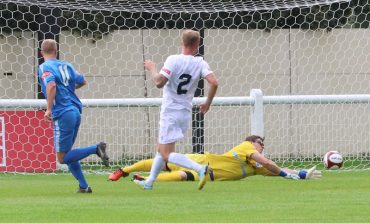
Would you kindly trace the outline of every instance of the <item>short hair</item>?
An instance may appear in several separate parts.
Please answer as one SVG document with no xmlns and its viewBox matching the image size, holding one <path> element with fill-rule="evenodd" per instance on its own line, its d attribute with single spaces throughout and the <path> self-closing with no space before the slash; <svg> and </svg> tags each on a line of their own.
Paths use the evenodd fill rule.
<svg viewBox="0 0 370 223">
<path fill-rule="evenodd" d="M 200 35 L 198 31 L 195 31 L 193 30 L 188 29 L 182 32 L 182 42 L 183 46 L 188 47 L 199 46 L 200 40 Z"/>
<path fill-rule="evenodd" d="M 252 143 L 257 142 L 259 140 L 261 140 L 263 142 L 265 138 L 257 135 L 251 135 L 246 137 L 245 141 L 248 141 Z"/>
<path fill-rule="evenodd" d="M 57 49 L 57 44 L 55 40 L 53 39 L 46 39 L 42 42 L 41 47 L 41 51 L 42 51 L 46 54 L 51 54 L 56 53 Z"/>
</svg>

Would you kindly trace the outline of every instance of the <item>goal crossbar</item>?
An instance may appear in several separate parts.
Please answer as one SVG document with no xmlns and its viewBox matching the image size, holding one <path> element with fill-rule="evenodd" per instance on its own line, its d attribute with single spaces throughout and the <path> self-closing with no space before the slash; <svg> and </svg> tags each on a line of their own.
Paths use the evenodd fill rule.
<svg viewBox="0 0 370 223">
<path fill-rule="evenodd" d="M 119 11 L 140 12 L 159 13 L 157 12 L 175 13 L 184 12 L 188 13 L 209 12 L 207 13 L 218 12 L 254 11 L 263 10 L 288 9 L 299 7 L 309 7 L 321 5 L 329 5 L 334 3 L 349 2 L 349 0 L 296 0 L 274 1 L 253 0 L 245 1 L 214 1 L 202 4 L 194 4 L 190 1 L 150 1 L 146 0 L 126 1 L 122 0 L 108 1 L 110 2 L 105 1 L 83 0 L 78 2 L 61 0 L 59 1 L 33 0 L 18 0 L 17 4 L 26 6 L 37 5 L 48 8 L 65 8 L 71 10 L 108 11 Z M 15 0 L 4 0 L 4 3 L 11 3 Z"/>
</svg>

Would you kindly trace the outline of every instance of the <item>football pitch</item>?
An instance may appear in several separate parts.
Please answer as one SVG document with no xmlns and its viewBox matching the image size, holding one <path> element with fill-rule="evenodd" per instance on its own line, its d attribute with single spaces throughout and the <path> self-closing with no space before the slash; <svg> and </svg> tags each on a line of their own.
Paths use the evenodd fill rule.
<svg viewBox="0 0 370 223">
<path fill-rule="evenodd" d="M 370 171 L 352 172 L 327 172 L 323 172 L 323 178 L 319 180 L 297 181 L 284 179 L 280 177 L 263 177 L 259 176 L 251 177 L 241 181 L 225 182 L 208 182 L 203 191 L 197 191 L 197 182 L 184 182 L 156 183 L 153 191 L 143 191 L 137 188 L 128 178 L 115 182 L 108 182 L 105 175 L 98 175 L 88 174 L 87 178 L 93 190 L 93 194 L 76 194 L 76 183 L 72 176 L 67 174 L 45 175 L 0 174 L 0 222 L 12 223 L 31 222 L 36 223 L 49 222 L 74 222 L 85 223 L 102 222 L 106 223 L 115 222 L 259 222 L 273 223 L 308 222 L 338 223 L 349 222 L 353 223 L 362 222 L 366 223 L 370 222 Z"/>
</svg>

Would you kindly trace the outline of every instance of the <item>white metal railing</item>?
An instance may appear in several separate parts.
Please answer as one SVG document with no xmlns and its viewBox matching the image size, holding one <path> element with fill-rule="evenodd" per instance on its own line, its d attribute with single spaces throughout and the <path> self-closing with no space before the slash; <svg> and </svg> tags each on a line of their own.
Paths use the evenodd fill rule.
<svg viewBox="0 0 370 223">
<path fill-rule="evenodd" d="M 214 106 L 220 106 L 227 105 L 231 106 L 246 105 L 251 105 L 251 123 L 250 130 L 251 134 L 257 134 L 263 136 L 264 134 L 264 105 L 269 104 L 324 104 L 347 103 L 370 103 L 370 94 L 352 95 L 291 95 L 269 96 L 263 96 L 262 90 L 258 89 L 252 89 L 250 92 L 250 96 L 240 97 L 215 97 L 212 104 Z M 122 98 L 118 99 L 83 99 L 81 100 L 84 107 L 157 107 L 161 105 L 162 99 L 160 98 Z M 46 100 L 42 99 L 0 99 L 0 108 L 34 108 L 41 109 L 46 108 Z M 194 105 L 198 105 L 205 101 L 205 97 L 201 98 L 194 98 L 193 103 Z"/>
<path fill-rule="evenodd" d="M 347 103 L 369 103 L 370 101 L 370 94 L 365 94 L 361 95 L 300 95 L 278 96 L 264 96 L 263 99 L 263 103 L 266 104 L 324 104 Z"/>
<path fill-rule="evenodd" d="M 84 107 L 155 107 L 161 105 L 162 99 L 160 98 L 122 98 L 118 99 L 80 99 Z M 37 108 L 41 109 L 46 108 L 46 99 L 0 99 L 0 108 Z M 250 97 L 215 97 L 212 105 L 252 105 L 255 101 Z M 194 98 L 193 102 L 195 106 L 198 105 L 205 101 L 205 98 Z"/>
<path fill-rule="evenodd" d="M 212 104 L 217 106 L 226 105 L 255 105 L 256 101 L 263 100 L 263 105 L 270 104 L 324 104 L 347 103 L 370 103 L 370 94 L 352 95 L 292 95 L 270 96 L 263 96 L 261 89 L 251 89 L 251 96 L 239 97 L 215 97 Z M 123 98 L 119 99 L 81 99 L 84 107 L 136 107 L 151 107 L 160 106 L 162 99 L 160 98 Z M 0 108 L 37 108 L 41 109 L 46 108 L 46 100 L 42 99 L 0 99 Z M 194 98 L 193 102 L 195 106 L 198 105 L 205 101 L 205 98 Z M 260 94 L 256 92 L 260 90 Z"/>
</svg>

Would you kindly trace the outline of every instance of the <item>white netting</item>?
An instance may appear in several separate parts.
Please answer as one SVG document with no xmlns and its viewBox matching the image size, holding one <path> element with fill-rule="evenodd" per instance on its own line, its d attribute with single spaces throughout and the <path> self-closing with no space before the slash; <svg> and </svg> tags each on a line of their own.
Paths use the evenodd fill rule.
<svg viewBox="0 0 370 223">
<path fill-rule="evenodd" d="M 365 94 L 370 92 L 370 38 L 369 21 L 370 5 L 367 0 L 349 1 L 215 1 L 204 3 L 189 1 L 31 1 L 1 1 L 0 6 L 0 86 L 0 99 L 35 99 L 40 96 L 36 73 L 39 60 L 38 47 L 43 38 L 55 37 L 59 41 L 60 59 L 70 61 L 87 78 L 88 86 L 77 91 L 83 99 L 160 98 L 160 90 L 156 89 L 143 67 L 143 59 L 152 59 L 161 66 L 168 55 L 180 52 L 179 36 L 183 28 L 200 29 L 203 44 L 200 50 L 220 80 L 220 86 L 217 97 L 248 96 L 251 88 L 259 88 L 267 95 Z M 265 122 L 266 149 L 269 155 L 286 165 L 308 166 L 315 162 L 328 150 L 338 149 L 347 157 L 346 168 L 364 168 L 369 161 L 370 141 L 369 103 L 347 103 L 329 104 L 325 103 L 310 104 L 266 104 L 264 108 Z M 113 166 L 152 156 L 157 135 L 159 110 L 156 106 L 146 107 L 139 104 L 127 106 L 97 106 L 85 108 L 81 127 L 76 146 L 85 146 L 104 140 L 109 144 L 109 152 Z M 52 149 L 52 131 L 42 120 L 42 112 L 26 107 L 4 108 L 0 116 L 4 118 L 4 128 L 1 132 L 5 134 L 0 153 L 7 157 L 7 171 L 53 171 L 55 159 Z M 210 152 L 221 153 L 238 144 L 250 133 L 250 105 L 227 105 L 213 107 L 203 122 L 195 122 L 186 139 L 178 145 L 178 151 L 189 153 L 203 148 Z M 94 166 L 100 162 L 95 156 L 85 160 L 85 167 Z M 0 166 L 5 157 L 1 155 Z"/>
<path fill-rule="evenodd" d="M 248 0 L 250 1 L 232 0 L 205 1 L 201 2 L 192 0 L 151 1 L 145 0 L 130 1 L 122 0 L 101 1 L 97 0 L 81 0 L 77 1 L 73 0 L 18 0 L 16 4 L 29 6 L 36 5 L 51 8 L 63 8 L 71 10 L 79 9 L 91 11 L 95 10 L 112 11 L 141 12 L 147 12 L 151 13 L 156 12 L 185 13 L 202 12 L 222 12 L 245 11 L 249 11 L 281 9 L 287 9 L 297 7 L 309 7 L 317 5 L 327 5 L 332 3 L 345 2 L 349 2 L 349 0 L 280 0 L 276 1 L 272 0 Z M 15 2 L 11 0 L 5 0 L 2 2 Z"/>
</svg>

